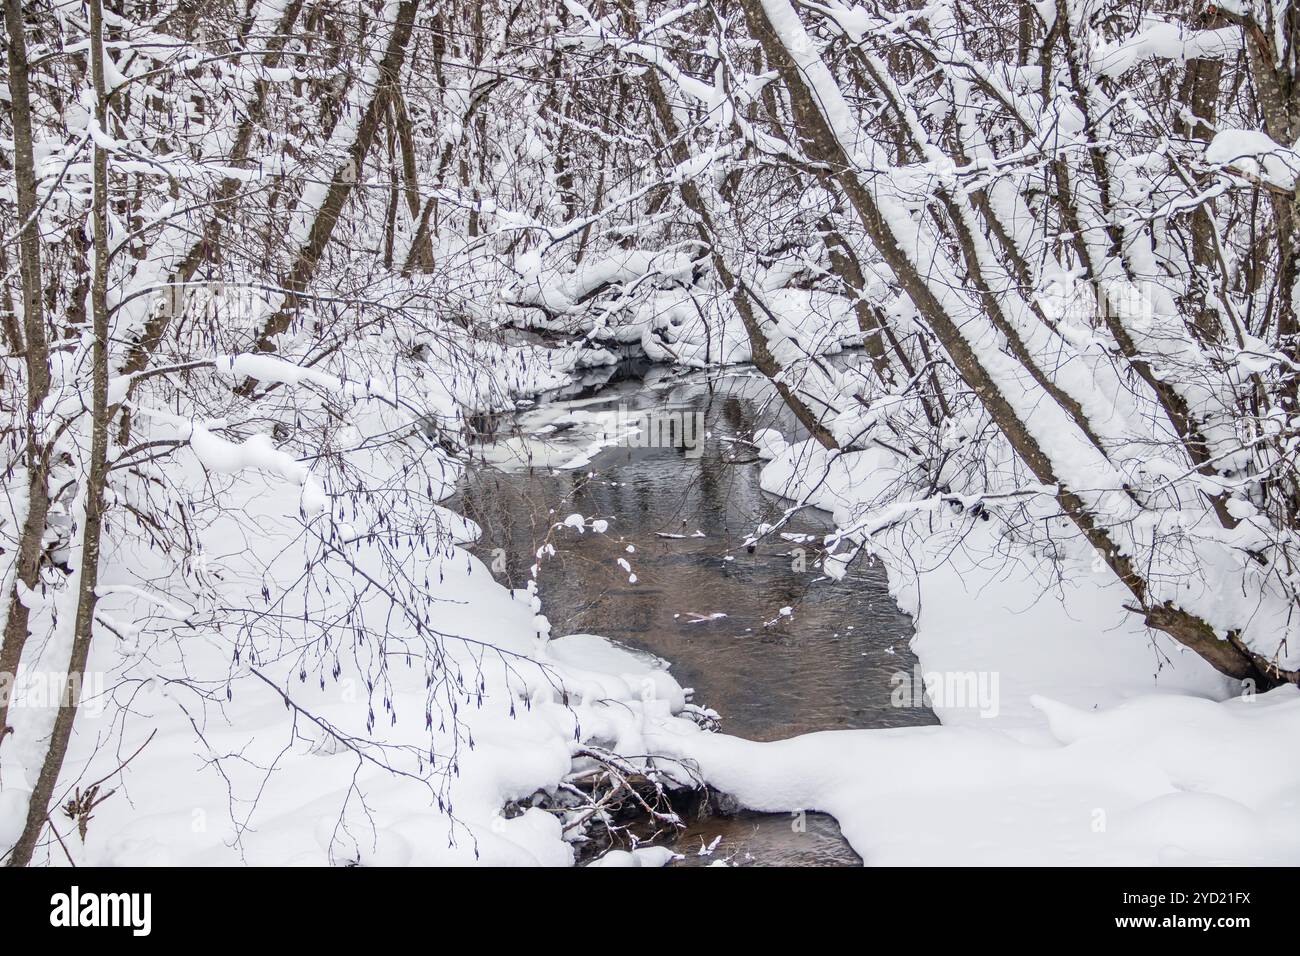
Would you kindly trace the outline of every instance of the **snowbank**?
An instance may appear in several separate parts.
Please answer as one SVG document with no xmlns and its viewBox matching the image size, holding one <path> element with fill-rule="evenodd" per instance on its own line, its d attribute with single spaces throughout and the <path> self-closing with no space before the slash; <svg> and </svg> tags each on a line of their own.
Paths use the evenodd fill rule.
<svg viewBox="0 0 1300 956">
<path fill-rule="evenodd" d="M 751 808 L 767 811 L 820 810 L 834 815 L 855 851 L 870 865 L 1013 865 L 1296 864 L 1300 857 L 1300 766 L 1277 758 L 1300 731 L 1300 693 L 1288 686 L 1253 699 L 1219 703 L 1178 695 L 1140 698 L 1103 712 L 1084 711 L 1042 698 L 1035 699 L 1053 733 L 1050 741 L 1028 744 L 994 727 L 949 726 L 880 730 L 829 731 L 766 744 L 697 731 L 665 732 L 652 738 L 657 747 L 696 764 L 709 782 Z"/>
<path fill-rule="evenodd" d="M 96 809 L 83 847 L 68 819 L 54 820 L 80 865 L 340 864 L 383 865 L 570 865 L 577 831 L 563 832 L 566 816 L 532 806 L 506 817 L 502 808 L 540 793 L 552 794 L 574 769 L 573 751 L 592 744 L 636 758 L 648 752 L 642 733 L 646 720 L 675 725 L 686 696 L 662 663 L 588 634 L 551 639 L 536 597 L 500 586 L 481 562 L 459 546 L 445 544 L 431 556 L 413 555 L 410 566 L 429 576 L 437 638 L 391 619 L 382 640 L 326 650 L 310 632 L 286 635 L 273 654 L 231 661 L 240 636 L 189 630 L 175 640 L 155 637 L 97 645 L 64 779 L 67 786 L 92 781 L 144 746 L 115 783 L 120 791 Z M 291 487 L 269 495 L 264 488 L 247 502 L 238 520 L 204 530 L 213 547 L 226 541 L 228 552 L 213 560 L 231 583 L 226 596 L 256 607 L 263 578 L 258 561 L 281 548 L 286 567 L 302 557 L 285 517 L 299 507 Z M 119 621 L 168 613 L 143 607 L 138 587 L 147 556 L 117 552 L 106 561 L 104 613 Z M 37 708 L 20 706 L 13 712 L 19 732 L 3 750 L 6 800 L 0 843 L 14 835 L 30 759 L 28 729 L 44 715 Z M 228 546 L 257 534 L 259 547 L 248 551 Z M 377 603 L 361 615 L 383 626 L 382 607 Z M 54 846 L 51 863 L 67 862 Z M 375 572 L 357 546 L 362 568 Z"/>
<path fill-rule="evenodd" d="M 108 533 L 102 565 L 97 633 L 81 694 L 82 704 L 56 797 L 105 781 L 83 842 L 74 820 L 57 811 L 52 820 L 62 839 L 42 846 L 36 862 L 79 865 L 572 864 L 583 829 L 554 796 L 584 764 L 575 751 L 598 748 L 644 764 L 646 721 L 673 726 L 687 699 L 663 663 L 588 634 L 554 638 L 535 592 L 507 590 L 465 546 L 478 538 L 478 526 L 436 503 L 453 492 L 460 468 L 412 416 L 419 409 L 446 423 L 568 381 L 580 353 L 469 343 L 483 361 L 442 369 L 435 355 L 405 367 L 400 381 L 302 370 L 275 359 L 231 356 L 218 371 L 229 380 L 251 374 L 295 388 L 312 384 L 354 403 L 350 420 L 336 435 L 340 470 L 261 430 L 235 442 L 215 435 L 228 424 L 159 413 L 140 418 L 139 435 L 185 442 L 155 479 L 195 505 L 184 516 L 195 559 L 179 563 L 144 535 Z M 21 826 L 55 708 L 47 678 L 68 650 L 50 642 L 25 656 L 9 718 L 17 730 L 0 749 L 0 844 L 11 844 Z M 33 631 L 56 631 L 52 617 L 70 620 L 69 595 L 32 593 Z M 313 392 L 300 391 L 288 417 L 313 414 Z"/>
<path fill-rule="evenodd" d="M 1135 865 L 1208 863 L 1293 864 L 1300 862 L 1300 764 L 1280 759 L 1300 731 L 1300 690 L 1287 686 L 1263 695 L 1244 694 L 1197 657 L 1133 620 L 1109 576 L 1070 546 L 1068 530 L 1062 528 L 1062 550 L 1049 558 L 1007 544 L 991 521 L 931 502 L 876 511 L 870 506 L 899 476 L 891 455 L 878 450 L 835 456 L 810 443 L 791 445 L 766 432 L 755 439 L 770 462 L 762 472 L 765 490 L 831 510 L 846 536 L 836 543 L 843 560 L 871 533 L 870 550 L 885 562 L 895 598 L 915 619 L 920 675 L 899 674 L 899 689 L 921 688 L 944 725 L 906 729 L 829 731 L 766 744 L 669 725 L 650 738 L 657 749 L 696 766 L 705 780 L 754 810 L 777 812 L 816 810 L 834 815 L 852 846 L 868 865 L 969 864 Z M 916 705 L 905 693 L 899 705 Z"/>
</svg>

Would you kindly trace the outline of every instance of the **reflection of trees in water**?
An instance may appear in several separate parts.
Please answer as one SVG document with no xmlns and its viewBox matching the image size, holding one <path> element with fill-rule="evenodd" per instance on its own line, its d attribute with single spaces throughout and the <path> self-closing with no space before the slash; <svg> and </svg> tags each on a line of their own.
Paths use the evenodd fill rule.
<svg viewBox="0 0 1300 956">
<path fill-rule="evenodd" d="M 525 587 L 536 550 L 545 539 L 550 526 L 548 510 L 561 495 L 548 492 L 533 481 L 518 481 L 517 477 L 481 466 L 464 480 L 455 498 L 448 504 L 478 524 L 482 530 L 482 536 L 472 550 L 493 568 L 495 576 L 509 588 Z M 500 568 L 498 558 L 504 558 L 504 568 Z"/>
<path fill-rule="evenodd" d="M 490 562 L 493 548 L 506 549 L 506 570 L 496 577 L 513 588 L 526 585 L 537 548 L 547 539 L 550 526 L 574 512 L 610 521 L 607 535 L 562 529 L 549 537 L 558 552 L 540 563 L 540 596 L 555 635 L 582 632 L 600 633 L 668 659 L 679 682 L 699 689 L 699 702 L 720 709 L 730 731 L 764 739 L 830 727 L 881 726 L 932 722 L 928 713 L 889 707 L 890 675 L 911 666 L 907 645 L 911 623 L 889 602 L 882 570 L 856 566 L 842 585 L 821 579 L 815 563 L 817 545 L 766 538 L 751 555 L 739 544 L 760 522 L 771 521 L 791 504 L 761 491 L 758 463 L 729 464 L 730 447 L 721 437 L 747 437 L 758 427 L 778 427 L 789 433 L 779 405 L 767 403 L 752 381 L 732 376 L 711 389 L 674 385 L 671 396 L 647 391 L 660 408 L 703 410 L 712 439 L 701 458 L 687 458 L 683 449 L 609 448 L 593 462 L 594 478 L 583 472 L 499 473 L 483 468 L 467 476 L 461 496 L 465 513 L 485 529 L 477 553 Z M 785 530 L 821 535 L 833 527 L 829 515 L 803 510 Z M 806 547 L 806 571 L 793 569 L 792 549 Z M 616 560 L 628 559 L 639 580 L 632 586 Z M 706 538 L 656 538 L 656 532 L 691 535 L 698 528 Z M 729 616 L 712 622 L 691 617 L 716 612 Z M 794 607 L 791 619 L 779 616 L 780 607 Z M 620 394 L 603 393 L 615 404 Z"/>
<path fill-rule="evenodd" d="M 629 588 L 615 560 L 624 556 L 622 546 L 603 536 L 566 533 L 551 537 L 558 553 L 542 563 L 541 580 L 548 613 L 558 626 L 561 619 L 591 621 L 602 594 L 614 599 L 613 627 L 624 616 L 641 622 L 636 629 L 646 629 L 658 606 L 651 589 L 655 575 L 680 577 L 703 562 L 711 563 L 707 578 L 719 576 L 712 564 L 761 522 L 781 513 L 781 502 L 761 491 L 757 464 L 730 464 L 731 446 L 720 438 L 747 435 L 780 408 L 752 395 L 753 383 L 743 378 L 726 378 L 706 386 L 674 387 L 667 405 L 705 413 L 706 428 L 714 437 L 700 458 L 686 458 L 684 449 L 611 449 L 598 458 L 599 474 L 593 479 L 584 472 L 501 473 L 481 466 L 467 477 L 459 497 L 466 514 L 484 529 L 477 551 L 490 561 L 494 548 L 505 549 L 505 569 L 498 577 L 512 588 L 526 585 L 537 548 L 546 540 L 550 525 L 573 511 L 611 521 L 610 536 L 642 537 L 642 546 L 633 561 L 642 584 Z M 796 601 L 808 583 L 781 571 L 784 558 L 773 558 L 774 573 L 747 572 L 748 585 L 765 600 Z M 690 534 L 701 530 L 709 537 L 692 543 L 686 556 L 668 551 L 655 554 L 645 548 L 655 533 Z M 723 577 L 736 575 L 737 567 L 721 568 Z M 779 543 L 764 549 L 784 551 Z"/>
<path fill-rule="evenodd" d="M 753 424 L 752 418 L 748 413 L 748 404 L 733 396 L 727 396 L 718 403 L 719 414 L 722 419 L 731 429 L 735 434 L 743 434 L 751 428 Z"/>
</svg>

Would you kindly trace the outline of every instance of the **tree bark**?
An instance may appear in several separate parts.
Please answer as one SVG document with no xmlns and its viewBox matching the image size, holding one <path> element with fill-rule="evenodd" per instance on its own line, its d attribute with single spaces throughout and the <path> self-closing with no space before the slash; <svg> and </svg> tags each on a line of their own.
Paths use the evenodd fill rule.
<svg viewBox="0 0 1300 956">
<path fill-rule="evenodd" d="M 8 861 L 9 866 L 25 866 L 30 862 L 48 815 L 50 804 L 67 751 L 79 704 L 79 695 L 92 641 L 107 474 L 108 423 L 109 335 L 107 296 L 108 246 L 108 154 L 97 141 L 94 147 L 92 217 L 94 264 L 91 292 L 92 332 L 92 391 L 90 460 L 84 495 L 85 503 L 81 559 L 78 568 L 78 597 L 65 696 L 60 702 L 50 742 L 29 803 L 25 825 Z M 107 103 L 104 76 L 103 13 L 101 0 L 90 0 L 91 70 L 96 105 L 95 120 L 101 130 L 107 129 Z"/>
<path fill-rule="evenodd" d="M 9 599 L 0 658 L 0 746 L 10 729 L 7 720 L 12 686 L 28 636 L 29 610 L 18 594 L 18 583 L 29 589 L 37 588 L 49 505 L 48 482 L 48 451 L 42 425 L 42 408 L 48 396 L 50 379 L 48 341 L 43 304 L 41 241 L 38 218 L 29 73 L 21 0 L 4 0 L 14 142 L 17 209 L 19 225 L 19 257 L 23 318 L 21 330 L 26 372 L 26 416 L 24 439 L 26 444 L 27 502 L 17 548 L 15 585 Z"/>
<path fill-rule="evenodd" d="M 426 273 L 432 271 L 434 262 L 433 246 L 427 226 L 421 230 L 422 219 L 421 214 L 422 207 L 417 172 L 417 163 L 412 125 L 401 88 L 397 86 L 393 90 L 394 116 L 401 155 L 404 192 L 411 221 L 416 226 L 406 260 L 410 266 Z"/>
<path fill-rule="evenodd" d="M 342 211 L 357 181 L 363 174 L 366 160 L 386 110 L 387 99 L 400 80 L 400 71 L 412 33 L 419 0 L 403 0 L 399 7 L 393 31 L 379 67 L 377 87 L 358 125 L 357 132 L 345 161 L 334 173 L 324 199 L 316 215 L 306 241 L 298 251 L 293 265 L 280 283 L 287 293 L 282 304 L 265 322 L 255 342 L 254 351 L 275 352 L 274 338 L 288 329 L 305 292 L 333 235 Z M 255 383 L 247 379 L 240 387 L 240 394 L 250 395 Z"/>
<path fill-rule="evenodd" d="M 156 353 L 173 319 L 184 312 L 188 285 L 202 263 L 211 259 L 218 247 L 225 223 L 231 217 L 241 184 L 240 179 L 222 177 L 211 202 L 213 211 L 199 231 L 199 236 L 189 247 L 169 276 L 162 303 L 148 320 L 140 334 L 131 345 L 119 373 L 132 377 L 143 371 Z M 245 114 L 238 127 L 226 164 L 237 168 L 247 161 L 255 133 L 265 114 L 269 83 L 260 78 L 255 81 L 253 94 Z M 290 0 L 277 23 L 275 34 L 267 40 L 262 64 L 269 69 L 277 67 L 281 62 L 283 51 L 301 12 L 304 0 Z M 117 439 L 120 445 L 126 445 L 130 438 L 131 418 L 129 412 L 123 411 Z M 133 380 L 128 386 L 127 398 L 134 392 Z"/>
<path fill-rule="evenodd" d="M 696 219 L 696 227 L 701 240 L 709 250 L 713 267 L 741 319 L 750 343 L 752 363 L 770 381 L 801 423 L 820 444 L 829 449 L 839 448 L 838 443 L 822 419 L 795 391 L 785 379 L 785 369 L 771 351 L 749 289 L 733 272 L 718 246 L 716 239 L 717 232 L 704 197 L 690 177 L 684 177 L 678 188 L 683 202 Z M 680 168 L 690 160 L 689 149 L 678 126 L 656 70 L 652 68 L 642 73 L 642 82 L 673 162 Z M 623 9 L 626 24 L 633 32 L 636 28 L 635 14 L 630 4 L 624 0 Z"/>
<path fill-rule="evenodd" d="M 775 32 L 761 0 L 741 0 L 752 35 L 758 38 L 791 98 L 807 157 L 829 168 L 862 221 L 862 225 L 904 289 L 942 343 L 954 365 L 1039 483 L 1057 486 L 1056 498 L 1061 508 L 1137 601 L 1148 625 L 1166 633 L 1198 653 L 1221 672 L 1236 679 L 1252 678 L 1265 687 L 1282 680 L 1295 682 L 1300 675 L 1277 670 L 1233 640 L 1221 639 L 1206 622 L 1168 602 L 1152 604 L 1147 583 L 1132 559 L 1118 548 L 1108 532 L 1108 517 L 1094 514 L 1084 500 L 1059 480 L 1056 467 L 967 340 L 959 322 L 947 310 L 906 252 L 871 192 L 857 176 L 855 164 L 844 151 L 803 74 Z M 976 275 L 978 263 L 967 263 Z"/>
</svg>

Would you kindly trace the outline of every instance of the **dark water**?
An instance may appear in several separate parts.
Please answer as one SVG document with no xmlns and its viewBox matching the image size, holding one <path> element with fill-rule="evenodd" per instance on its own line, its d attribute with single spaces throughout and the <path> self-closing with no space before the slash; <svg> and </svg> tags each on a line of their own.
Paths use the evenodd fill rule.
<svg viewBox="0 0 1300 956">
<path fill-rule="evenodd" d="M 503 548 L 506 565 L 497 578 L 521 588 L 551 525 L 573 513 L 610 522 L 605 535 L 564 529 L 549 534 L 557 552 L 540 566 L 540 594 L 555 634 L 594 632 L 667 659 L 678 682 L 694 689 L 694 701 L 720 713 L 724 732 L 767 741 L 825 729 L 889 727 L 937 722 L 930 711 L 890 706 L 891 675 L 912 669 L 911 622 L 888 597 L 884 568 L 856 563 L 839 583 L 823 576 L 817 567 L 822 535 L 833 528 L 828 515 L 806 508 L 780 530 L 809 540 L 768 536 L 749 550 L 745 540 L 761 522 L 776 523 L 790 503 L 762 491 L 753 447 L 727 439 L 749 437 L 758 427 L 775 427 L 788 436 L 799 432 L 762 378 L 748 369 L 681 376 L 656 367 L 646 374 L 600 385 L 600 375 L 579 393 L 497 425 L 498 440 L 517 432 L 543 431 L 546 441 L 499 441 L 482 450 L 495 463 L 470 470 L 456 505 L 485 529 L 478 551 L 486 558 Z M 831 818 L 816 814 L 800 817 L 742 812 L 694 820 L 673 844 L 688 864 L 847 865 L 859 862 Z M 621 412 L 632 421 L 646 408 L 683 427 L 669 437 L 682 447 L 634 448 L 625 443 L 602 449 L 577 469 L 556 471 L 547 466 L 588 457 L 582 451 L 603 431 L 589 420 L 597 414 Z M 702 413 L 706 437 L 692 433 L 695 412 Z M 710 855 L 697 855 L 718 836 L 722 840 Z M 638 580 L 632 584 L 619 559 L 625 559 Z M 606 422 L 602 430 L 618 433 L 618 422 Z"/>
</svg>

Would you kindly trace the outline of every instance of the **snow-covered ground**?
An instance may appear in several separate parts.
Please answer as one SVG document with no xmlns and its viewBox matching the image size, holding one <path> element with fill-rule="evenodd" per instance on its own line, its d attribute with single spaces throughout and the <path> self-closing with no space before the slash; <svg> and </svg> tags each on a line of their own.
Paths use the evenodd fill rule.
<svg viewBox="0 0 1300 956">
<path fill-rule="evenodd" d="M 753 810 L 829 812 L 866 864 L 1147 864 L 1300 862 L 1300 765 L 1286 758 L 1300 733 L 1300 695 L 1294 687 L 1247 695 L 1194 655 L 1126 615 L 1116 586 L 1064 532 L 1052 560 L 1006 543 L 995 522 L 930 507 L 870 539 L 874 558 L 886 563 L 895 600 L 915 618 L 920 672 L 899 683 L 900 706 L 930 705 L 944 726 L 823 732 L 765 744 L 702 730 L 684 715 L 687 696 L 662 663 L 590 635 L 552 636 L 538 593 L 506 590 L 466 548 L 478 530 L 459 515 L 434 507 L 439 532 L 431 548 L 411 546 L 398 571 L 372 554 L 363 534 L 344 549 L 365 574 L 423 576 L 430 615 L 424 623 L 392 617 L 388 603 L 363 594 L 358 618 L 385 638 L 341 648 L 301 626 L 252 648 L 238 633 L 205 633 L 199 621 L 213 610 L 212 592 L 194 587 L 192 607 L 159 606 L 152 620 L 143 611 L 157 556 L 120 550 L 109 555 L 102 586 L 105 621 L 150 620 L 148 627 L 125 627 L 117 645 L 97 644 L 65 779 L 83 787 L 108 774 L 117 793 L 96 808 L 83 843 L 71 819 L 55 816 L 67 848 L 50 845 L 50 861 L 98 864 L 573 864 L 576 815 L 526 805 L 590 765 L 574 754 L 592 746 L 639 761 L 654 753 L 668 774 L 676 761 Z M 194 487 L 222 476 L 226 508 L 200 533 L 210 562 L 201 575 L 231 607 L 255 607 L 266 581 L 292 581 L 306 556 L 299 522 L 307 489 L 259 459 L 222 466 L 224 449 L 195 447 Z M 771 432 L 759 435 L 766 490 L 829 510 L 846 533 L 836 548 L 849 555 L 873 517 L 865 505 L 891 477 L 891 457 L 877 449 L 829 457 L 813 443 L 788 444 Z M 626 422 L 576 401 L 541 406 L 520 419 L 522 434 L 497 452 L 563 468 L 583 467 L 605 443 L 626 438 Z M 38 751 L 28 743 L 50 714 L 40 706 L 18 706 L 15 737 L 2 749 L 4 842 L 16 828 Z M 672 854 L 659 849 L 610 853 L 601 865 L 663 865 Z M 565 379 L 562 370 L 504 388 L 517 394 Z M 355 532 L 330 509 L 317 519 L 345 538 Z M 449 465 L 432 497 L 450 494 L 457 471 Z M 347 605 L 318 596 L 312 619 Z M 167 617 L 189 622 L 183 631 L 159 625 Z M 314 576 L 340 586 L 325 565 Z"/>
<path fill-rule="evenodd" d="M 375 731 L 367 732 L 367 669 L 343 655 L 336 676 L 298 681 L 293 660 L 278 660 L 231 675 L 232 699 L 204 708 L 192 690 L 168 685 L 183 669 L 154 650 L 149 677 L 133 687 L 120 743 L 90 766 L 105 773 L 148 741 L 121 778 L 120 791 L 96 810 L 83 847 L 66 819 L 55 819 L 78 863 L 101 865 L 325 864 L 422 865 L 440 864 L 569 865 L 575 857 L 559 816 L 533 807 L 507 819 L 504 805 L 554 788 L 576 768 L 570 755 L 582 743 L 643 755 L 642 723 L 681 710 L 683 693 L 661 665 L 584 634 L 548 641 L 532 595 L 503 589 L 477 559 L 457 547 L 435 557 L 429 573 L 439 577 L 437 625 L 446 635 L 442 665 L 463 678 L 464 691 L 450 690 L 426 727 L 432 662 L 413 635 L 397 627 L 390 635 L 387 701 Z M 66 775 L 72 780 L 111 732 L 114 710 L 91 701 L 81 715 Z M 184 652 L 187 673 L 224 674 L 229 650 L 216 639 L 193 641 Z M 106 648 L 91 669 L 102 673 L 118 667 L 117 648 Z M 256 673 L 287 689 L 295 709 L 288 713 L 282 692 L 254 677 Z M 430 747 L 435 752 L 434 775 L 422 781 Z M 5 753 L 7 775 L 15 772 L 19 752 Z M 16 803 L 20 793 L 9 775 L 5 795 Z M 21 819 L 5 807 L 6 825 Z M 65 862 L 56 846 L 50 862 Z"/>
<path fill-rule="evenodd" d="M 1126 616 L 1111 580 L 1065 541 L 1057 564 L 1006 548 L 991 523 L 932 509 L 911 520 L 925 523 L 924 538 L 906 521 L 871 542 L 888 569 L 892 592 L 916 621 L 915 651 L 941 727 L 830 731 L 765 744 L 666 724 L 651 740 L 657 749 L 697 763 L 703 778 L 754 810 L 821 810 L 833 816 L 866 864 L 1300 864 L 1300 764 L 1287 758 L 1300 731 L 1300 692 L 1290 685 L 1262 694 L 1244 693 L 1197 657 Z M 855 528 L 874 489 L 888 479 L 889 457 L 877 451 L 843 455 L 829 464 L 812 443 L 789 446 L 771 434 L 759 437 L 772 460 L 763 473 L 767 490 L 833 510 L 840 528 Z M 900 684 L 900 705 L 908 705 L 912 684 Z"/>
<path fill-rule="evenodd" d="M 298 656 L 228 668 L 230 647 L 220 638 L 187 637 L 185 648 L 141 647 L 138 663 L 123 662 L 121 648 L 104 646 L 90 667 L 130 697 L 129 716 L 88 699 L 65 774 L 71 781 L 90 760 L 87 783 L 147 743 L 122 776 L 119 791 L 96 810 L 83 845 L 72 836 L 70 821 L 55 819 L 78 863 L 95 865 L 334 864 L 425 865 L 436 864 L 569 865 L 575 857 L 559 816 L 533 807 L 507 819 L 505 804 L 556 788 L 576 768 L 571 756 L 579 744 L 635 755 L 648 752 L 640 734 L 648 717 L 661 721 L 683 708 L 683 693 L 661 664 L 584 634 L 550 640 L 534 595 L 504 589 L 480 561 L 458 546 L 436 553 L 426 566 L 434 587 L 442 658 L 436 663 L 427 643 L 394 621 L 387 640 L 386 690 L 369 699 L 370 662 L 339 654 L 335 673 L 298 680 Z M 226 675 L 229 681 L 201 682 L 216 694 L 206 707 L 192 688 L 171 683 L 189 675 Z M 6 795 L 16 804 L 21 791 L 13 784 L 21 749 L 6 747 Z M 255 524 L 292 500 L 262 497 L 249 516 Z M 121 740 L 109 754 L 94 752 L 113 735 L 112 718 L 121 717 Z M 438 668 L 451 672 L 454 685 L 430 689 L 427 678 Z M 370 710 L 379 711 L 376 730 L 366 730 Z M 424 781 L 430 749 L 435 755 L 432 775 Z M 286 688 L 295 708 L 289 712 L 279 687 Z M 5 824 L 21 819 L 5 807 Z M 52 863 L 66 862 L 54 847 Z M 134 579 L 123 569 L 115 578 Z"/>
<path fill-rule="evenodd" d="M 175 567 L 143 537 L 110 535 L 101 571 L 99 618 L 117 639 L 96 641 L 59 793 L 77 795 L 102 780 L 98 803 L 82 836 L 73 818 L 56 812 L 51 822 L 58 834 L 39 854 L 54 865 L 573 864 L 579 810 L 541 809 L 531 800 L 593 766 L 580 749 L 645 758 L 644 726 L 684 723 L 685 694 L 661 662 L 588 634 L 553 637 L 535 588 L 510 591 L 465 547 L 479 535 L 473 523 L 433 502 L 453 493 L 460 466 L 415 435 L 404 445 L 382 441 L 408 422 L 377 381 L 356 389 L 315 374 L 315 383 L 356 395 L 356 417 L 340 440 L 353 473 L 364 476 L 375 498 L 344 483 L 348 473 L 319 476 L 267 441 L 228 442 L 196 422 L 159 414 L 147 421 L 153 437 L 179 433 L 193 446 L 168 473 L 168 482 L 220 507 L 196 509 L 192 531 L 203 566 Z M 50 644 L 23 663 L 10 716 L 16 731 L 0 750 L 0 845 L 16 839 L 54 713 L 46 675 L 67 652 Z M 483 381 L 460 375 L 459 391 L 421 397 L 450 417 L 571 381 L 572 357 L 506 350 L 481 364 Z M 68 618 L 68 594 L 48 601 L 32 595 L 33 616 Z M 261 379 L 300 372 L 274 359 L 257 359 Z M 414 516 L 425 520 L 419 528 L 395 525 Z M 429 375 L 430 389 L 454 378 Z M 398 511 L 382 503 L 394 488 Z"/>
</svg>

